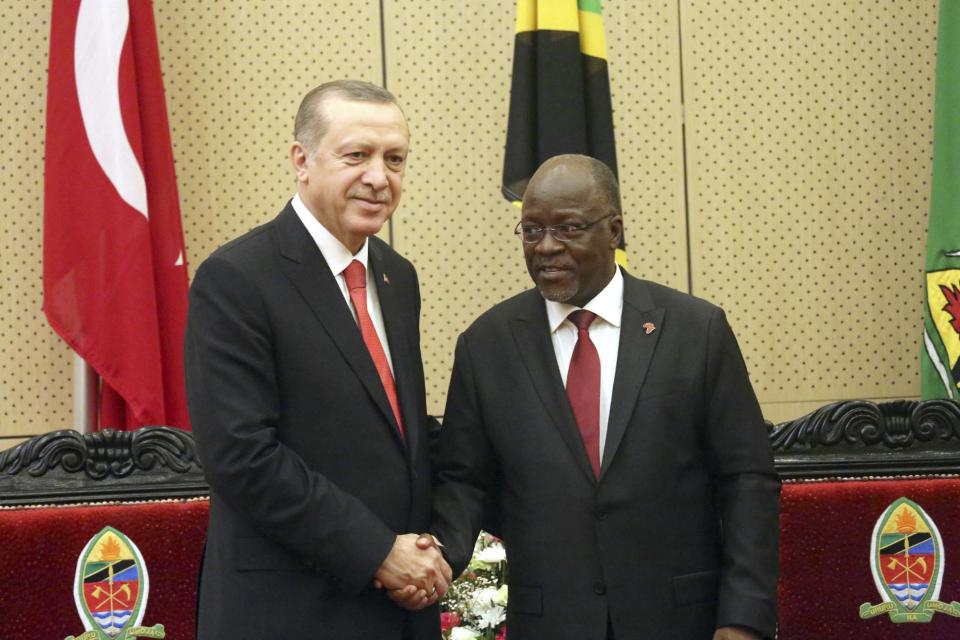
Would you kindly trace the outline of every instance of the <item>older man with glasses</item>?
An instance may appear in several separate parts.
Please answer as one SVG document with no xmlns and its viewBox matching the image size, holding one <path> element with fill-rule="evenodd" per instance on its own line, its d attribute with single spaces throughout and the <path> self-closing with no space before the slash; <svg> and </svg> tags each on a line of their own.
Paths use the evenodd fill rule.
<svg viewBox="0 0 960 640">
<path fill-rule="evenodd" d="M 457 574 L 467 565 L 480 524 L 493 523 L 505 542 L 509 561 L 508 637 L 513 640 L 749 639 L 775 635 L 779 485 L 763 420 L 735 338 L 720 307 L 668 288 L 635 278 L 617 268 L 614 257 L 623 226 L 617 180 L 603 163 L 585 156 L 564 155 L 547 160 L 530 180 L 516 233 L 521 238 L 527 266 L 536 287 L 494 306 L 460 335 L 434 472 L 434 531 Z"/>
</svg>

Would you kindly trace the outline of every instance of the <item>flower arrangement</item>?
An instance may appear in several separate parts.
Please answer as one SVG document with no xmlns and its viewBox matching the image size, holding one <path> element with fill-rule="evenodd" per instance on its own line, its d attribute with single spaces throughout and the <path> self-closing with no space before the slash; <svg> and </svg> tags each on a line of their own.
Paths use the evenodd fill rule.
<svg viewBox="0 0 960 640">
<path fill-rule="evenodd" d="M 501 540 L 488 533 L 482 531 L 476 542 L 473 556 L 467 570 L 450 587 L 441 603 L 441 626 L 444 640 L 506 640 L 505 618 L 508 595 L 506 552 Z"/>
</svg>

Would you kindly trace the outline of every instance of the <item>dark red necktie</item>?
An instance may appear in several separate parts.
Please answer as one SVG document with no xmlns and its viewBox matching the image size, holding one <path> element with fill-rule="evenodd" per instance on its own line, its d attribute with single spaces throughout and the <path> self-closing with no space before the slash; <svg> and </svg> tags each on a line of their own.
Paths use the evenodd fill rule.
<svg viewBox="0 0 960 640">
<path fill-rule="evenodd" d="M 400 430 L 400 435 L 405 435 L 393 376 L 383 348 L 367 309 L 366 292 L 366 274 L 364 264 L 354 259 L 343 272 L 352 302 L 356 313 L 361 334 L 374 363 Z"/>
<path fill-rule="evenodd" d="M 598 351 L 589 336 L 588 329 L 596 316 L 593 312 L 580 310 L 569 314 L 568 319 L 578 328 L 578 338 L 573 352 L 568 371 L 566 388 L 569 401 L 595 476 L 599 478 L 600 470 L 599 437 L 600 405 L 600 361 Z"/>
</svg>

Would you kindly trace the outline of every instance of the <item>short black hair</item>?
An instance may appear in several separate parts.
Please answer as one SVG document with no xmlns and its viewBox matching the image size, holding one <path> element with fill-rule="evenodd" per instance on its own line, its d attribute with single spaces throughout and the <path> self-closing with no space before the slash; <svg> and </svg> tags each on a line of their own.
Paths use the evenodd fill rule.
<svg viewBox="0 0 960 640">
<path fill-rule="evenodd" d="M 540 166 L 537 172 L 548 164 L 561 163 L 574 165 L 586 170 L 589 174 L 595 186 L 600 201 L 609 212 L 622 217 L 622 208 L 618 181 L 612 170 L 603 162 L 590 156 L 579 154 L 561 154 L 547 159 Z"/>
<path fill-rule="evenodd" d="M 584 156 L 587 160 L 590 173 L 596 187 L 605 203 L 614 214 L 622 216 L 622 207 L 619 187 L 617 179 L 610 167 L 602 161 L 588 156 Z"/>
</svg>

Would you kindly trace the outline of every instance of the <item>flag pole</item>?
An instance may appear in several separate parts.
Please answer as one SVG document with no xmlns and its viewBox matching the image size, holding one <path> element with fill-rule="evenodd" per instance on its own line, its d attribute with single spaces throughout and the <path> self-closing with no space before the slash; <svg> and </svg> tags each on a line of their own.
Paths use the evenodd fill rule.
<svg viewBox="0 0 960 640">
<path fill-rule="evenodd" d="M 97 402 L 99 383 L 99 377 L 91 366 L 75 352 L 73 362 L 73 421 L 76 429 L 81 433 L 91 433 L 96 432 L 98 411 Z"/>
</svg>

